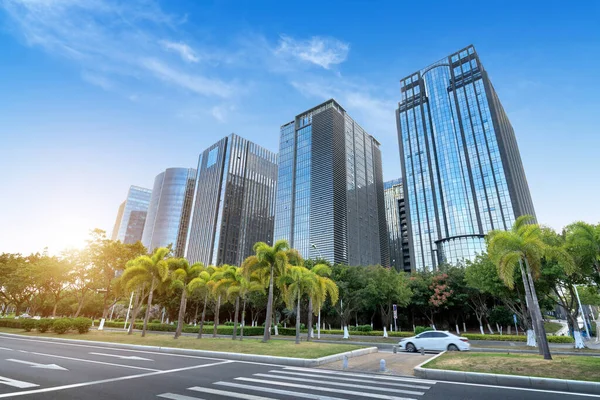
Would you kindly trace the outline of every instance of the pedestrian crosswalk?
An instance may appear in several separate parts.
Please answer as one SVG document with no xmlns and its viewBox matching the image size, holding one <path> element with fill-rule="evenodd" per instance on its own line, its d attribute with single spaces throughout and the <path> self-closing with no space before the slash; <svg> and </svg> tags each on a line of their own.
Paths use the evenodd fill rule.
<svg viewBox="0 0 600 400">
<path fill-rule="evenodd" d="M 212 399 L 229 398 L 252 400 L 269 400 L 294 398 L 303 399 L 328 400 L 376 399 L 391 400 L 419 400 L 436 382 L 406 377 L 397 377 L 349 372 L 295 367 L 288 367 L 283 369 L 276 369 L 266 372 L 256 373 L 251 376 L 236 377 L 230 381 L 218 381 L 204 387 L 196 386 L 187 388 L 185 394 L 169 393 L 160 394 L 156 397 L 174 400 L 196 400 L 204 398 L 199 396 L 208 396 Z"/>
</svg>

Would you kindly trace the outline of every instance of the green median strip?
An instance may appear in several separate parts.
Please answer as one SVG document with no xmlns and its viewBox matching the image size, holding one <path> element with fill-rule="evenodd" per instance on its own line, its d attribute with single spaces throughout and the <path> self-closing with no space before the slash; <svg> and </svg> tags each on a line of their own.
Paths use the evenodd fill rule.
<svg viewBox="0 0 600 400">
<path fill-rule="evenodd" d="M 128 336 L 125 332 L 106 332 L 91 331 L 85 334 L 69 333 L 59 335 L 54 333 L 24 332 L 20 329 L 0 328 L 0 332 L 29 336 L 85 340 L 141 345 L 212 351 L 299 358 L 308 359 L 313 359 L 360 349 L 366 347 L 357 345 L 302 342 L 297 345 L 292 341 L 272 340 L 266 343 L 254 338 L 234 341 L 230 338 L 216 338 L 204 337 L 200 340 L 193 337 L 183 336 L 175 340 L 169 335 L 148 333 L 144 338 L 138 332 Z"/>
<path fill-rule="evenodd" d="M 540 355 L 518 354 L 496 354 L 471 352 L 467 353 L 457 353 L 453 352 L 444 354 L 425 364 L 423 368 L 468 372 L 541 377 L 547 378 L 576 380 L 600 382 L 600 358 L 585 356 L 553 356 L 553 360 L 544 360 Z"/>
</svg>

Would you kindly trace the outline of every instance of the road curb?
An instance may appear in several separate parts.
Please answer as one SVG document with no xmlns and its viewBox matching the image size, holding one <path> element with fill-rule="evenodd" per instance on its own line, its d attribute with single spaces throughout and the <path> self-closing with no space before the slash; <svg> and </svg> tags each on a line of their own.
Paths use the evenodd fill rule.
<svg viewBox="0 0 600 400">
<path fill-rule="evenodd" d="M 443 352 L 422 363 L 413 369 L 416 377 L 433 380 L 448 381 L 467 383 L 523 388 L 591 394 L 600 394 L 600 383 L 583 381 L 546 378 L 527 376 L 522 376 L 482 373 L 443 370 L 439 369 L 423 368 L 424 365 L 445 353 Z"/>
<path fill-rule="evenodd" d="M 21 338 L 31 338 L 56 342 L 62 342 L 93 345 L 99 345 L 110 348 L 110 347 L 123 349 L 151 351 L 169 354 L 177 354 L 238 361 L 264 363 L 308 368 L 318 366 L 332 362 L 341 360 L 346 356 L 350 358 L 356 357 L 377 352 L 377 347 L 370 347 L 332 355 L 314 359 L 307 359 L 288 357 L 236 353 L 166 347 L 127 344 L 86 340 L 55 338 L 35 336 L 28 336 L 6 333 L 0 333 L 0 336 L 7 336 Z"/>
</svg>

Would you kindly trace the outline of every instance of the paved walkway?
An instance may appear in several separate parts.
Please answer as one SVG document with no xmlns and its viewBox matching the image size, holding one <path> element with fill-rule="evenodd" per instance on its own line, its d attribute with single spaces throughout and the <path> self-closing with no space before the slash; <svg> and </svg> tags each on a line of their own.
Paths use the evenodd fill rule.
<svg viewBox="0 0 600 400">
<path fill-rule="evenodd" d="M 350 358 L 348 361 L 348 367 L 347 371 L 365 372 L 374 373 L 382 373 L 390 375 L 414 376 L 414 367 L 433 357 L 436 354 L 427 354 L 423 355 L 416 353 L 396 353 L 379 352 L 369 354 L 362 356 Z M 337 361 L 332 363 L 324 364 L 318 368 L 341 370 L 343 369 L 343 361 Z M 386 363 L 386 372 L 380 372 L 380 361 L 383 359 Z"/>
</svg>

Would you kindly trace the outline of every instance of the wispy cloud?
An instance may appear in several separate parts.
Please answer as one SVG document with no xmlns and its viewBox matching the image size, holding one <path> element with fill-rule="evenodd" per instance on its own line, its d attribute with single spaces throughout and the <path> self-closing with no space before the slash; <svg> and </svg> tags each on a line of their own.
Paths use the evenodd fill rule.
<svg viewBox="0 0 600 400">
<path fill-rule="evenodd" d="M 175 42 L 164 40 L 160 41 L 160 43 L 166 50 L 173 51 L 179 54 L 183 60 L 188 62 L 197 63 L 200 59 L 192 48 L 188 45 L 184 43 L 180 42 Z"/>
<path fill-rule="evenodd" d="M 81 75 L 83 80 L 84 80 L 107 91 L 114 89 L 114 83 L 109 79 L 99 74 L 91 72 L 85 71 Z"/>
<path fill-rule="evenodd" d="M 298 40 L 286 35 L 282 35 L 275 53 L 280 56 L 291 57 L 299 60 L 317 65 L 325 69 L 329 69 L 335 65 L 340 64 L 346 60 L 350 48 L 349 44 L 333 38 L 315 36 L 307 40 Z"/>
</svg>

